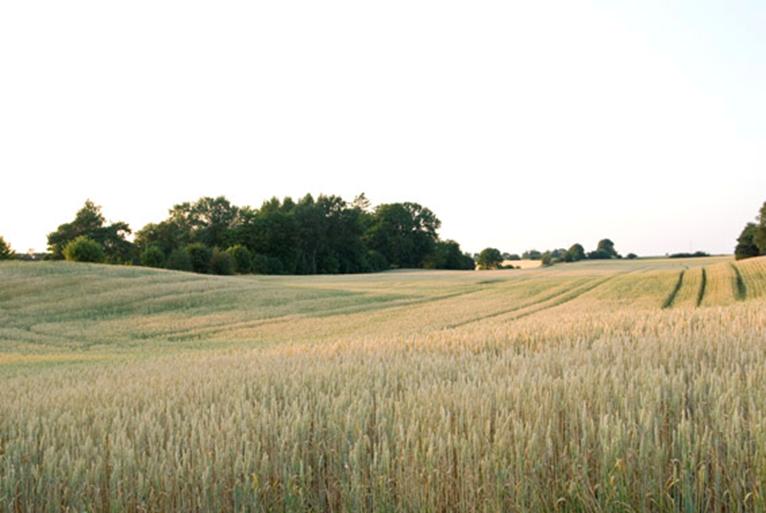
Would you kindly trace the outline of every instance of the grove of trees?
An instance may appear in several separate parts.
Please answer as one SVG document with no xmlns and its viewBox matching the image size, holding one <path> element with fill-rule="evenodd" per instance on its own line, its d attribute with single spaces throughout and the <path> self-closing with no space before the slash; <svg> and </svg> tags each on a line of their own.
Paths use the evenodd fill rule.
<svg viewBox="0 0 766 513">
<path fill-rule="evenodd" d="M 755 222 L 747 223 L 737 240 L 737 244 L 735 248 L 735 258 L 739 260 L 764 255 L 766 255 L 766 201 L 761 208 Z"/>
<path fill-rule="evenodd" d="M 271 198 L 258 208 L 233 206 L 225 197 L 207 197 L 173 206 L 164 220 L 146 225 L 136 233 L 133 242 L 127 239 L 132 229 L 124 222 L 107 223 L 99 206 L 88 200 L 76 214 L 74 220 L 61 225 L 47 237 L 51 258 L 81 261 L 132 264 L 202 273 L 228 274 L 239 273 L 288 274 L 347 273 L 371 272 L 395 268 L 475 269 L 473 258 L 463 252 L 457 242 L 439 239 L 440 221 L 432 211 L 416 203 L 409 202 L 382 204 L 373 209 L 363 193 L 350 203 L 335 195 L 305 196 L 299 200 Z"/>
</svg>

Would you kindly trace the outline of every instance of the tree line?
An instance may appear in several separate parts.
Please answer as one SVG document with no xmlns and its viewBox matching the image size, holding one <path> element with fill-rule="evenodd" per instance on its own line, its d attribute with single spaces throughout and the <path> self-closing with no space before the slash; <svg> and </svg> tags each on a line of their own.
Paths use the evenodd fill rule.
<svg viewBox="0 0 766 513">
<path fill-rule="evenodd" d="M 759 256 L 766 255 L 766 201 L 761 208 L 755 222 L 751 222 L 747 223 L 737 240 L 737 244 L 735 248 L 735 257 L 737 260 Z"/>
<path fill-rule="evenodd" d="M 224 197 L 205 197 L 173 206 L 164 220 L 143 226 L 130 241 L 131 229 L 126 222 L 107 223 L 99 206 L 88 200 L 71 221 L 64 223 L 48 235 L 49 258 L 75 261 L 138 265 L 213 274 L 255 273 L 264 274 L 324 274 L 372 272 L 395 268 L 475 269 L 474 259 L 462 251 L 457 241 L 440 239 L 438 231 L 442 223 L 430 209 L 411 202 L 381 204 L 373 208 L 363 193 L 350 203 L 335 195 L 321 195 L 315 198 L 308 194 L 299 200 L 271 198 L 258 208 L 236 206 Z"/>
<path fill-rule="evenodd" d="M 496 248 L 485 248 L 476 257 L 477 265 L 482 269 L 514 268 L 512 261 L 527 260 L 540 260 L 543 267 L 565 262 L 569 263 L 585 260 L 595 260 L 618 259 L 623 257 L 616 250 L 613 242 L 609 239 L 603 239 L 597 243 L 596 249 L 586 253 L 583 245 L 578 243 L 573 244 L 569 249 L 560 248 L 543 252 L 536 250 L 528 250 L 521 255 L 505 253 Z M 636 254 L 630 253 L 627 258 L 637 258 Z M 505 260 L 512 263 L 504 265 Z"/>
</svg>

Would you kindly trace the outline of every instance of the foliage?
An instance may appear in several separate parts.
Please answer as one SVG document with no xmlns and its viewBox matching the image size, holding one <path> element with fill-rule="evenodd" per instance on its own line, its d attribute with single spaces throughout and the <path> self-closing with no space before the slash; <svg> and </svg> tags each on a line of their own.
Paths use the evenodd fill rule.
<svg viewBox="0 0 766 513">
<path fill-rule="evenodd" d="M 451 240 L 445 241 L 437 241 L 433 252 L 426 260 L 424 264 L 424 268 L 435 269 L 466 270 L 474 270 L 476 265 L 472 257 L 462 252 L 458 243 Z"/>
<path fill-rule="evenodd" d="M 215 249 L 210 259 L 209 270 L 212 274 L 223 275 L 234 275 L 236 267 L 236 262 L 233 256 L 228 252 Z"/>
<path fill-rule="evenodd" d="M 107 261 L 111 263 L 130 263 L 133 259 L 133 244 L 125 238 L 132 232 L 127 223 L 117 222 L 107 225 L 100 207 L 88 199 L 82 208 L 77 212 L 73 221 L 61 225 L 53 232 L 48 235 L 48 246 L 53 258 L 59 259 L 64 258 L 64 248 L 78 237 L 83 236 L 89 238 L 100 245 Z"/>
<path fill-rule="evenodd" d="M 476 261 L 480 269 L 495 269 L 503 262 L 502 253 L 498 249 L 494 248 L 486 248 L 480 252 Z"/>
<path fill-rule="evenodd" d="M 609 239 L 603 239 L 598 242 L 596 250 L 588 253 L 587 258 L 593 260 L 602 260 L 609 259 L 620 258 L 620 256 L 617 252 L 615 248 L 614 243 Z"/>
<path fill-rule="evenodd" d="M 6 242 L 2 236 L 0 236 L 0 260 L 8 260 L 14 257 L 14 253 L 12 249 L 10 245 Z"/>
<path fill-rule="evenodd" d="M 160 268 L 164 267 L 166 258 L 164 252 L 157 246 L 152 245 L 145 248 L 141 253 L 140 260 L 141 265 L 147 267 Z"/>
<path fill-rule="evenodd" d="M 709 257 L 709 254 L 703 251 L 697 251 L 692 253 L 684 252 L 676 253 L 669 255 L 669 258 L 692 258 Z"/>
<path fill-rule="evenodd" d="M 585 251 L 583 246 L 578 243 L 574 243 L 567 251 L 565 257 L 565 262 L 577 262 L 585 259 L 586 257 Z"/>
<path fill-rule="evenodd" d="M 522 255 L 522 259 L 529 260 L 541 260 L 543 254 L 539 251 L 534 249 L 533 250 L 529 250 L 524 252 Z"/>
<path fill-rule="evenodd" d="M 252 272 L 253 262 L 253 255 L 246 247 L 240 244 L 229 247 L 226 251 L 232 258 L 234 263 L 234 269 L 235 273 L 244 274 Z"/>
<path fill-rule="evenodd" d="M 756 235 L 758 232 L 758 226 L 754 223 L 748 223 L 740 235 L 737 240 L 737 245 L 735 249 L 735 256 L 737 260 L 759 256 L 761 252 L 760 249 L 756 243 Z"/>
<path fill-rule="evenodd" d="M 766 255 L 766 203 L 765 201 L 760 210 L 758 218 L 758 224 L 753 236 L 753 240 L 758 248 L 761 255 Z"/>
<path fill-rule="evenodd" d="M 416 203 L 405 202 L 379 205 L 375 210 L 373 219 L 367 235 L 368 246 L 383 255 L 391 266 L 399 268 L 421 268 L 430 254 L 434 251 L 438 237 L 437 231 L 441 224 L 438 218 L 428 209 Z"/>
<path fill-rule="evenodd" d="M 190 257 L 192 270 L 197 273 L 204 274 L 210 272 L 210 265 L 213 254 L 213 250 L 211 248 L 200 242 L 196 242 L 186 246 L 186 249 Z"/>
<path fill-rule="evenodd" d="M 166 266 L 168 269 L 189 272 L 193 271 L 193 268 L 191 256 L 186 247 L 174 249 L 167 258 Z"/>
<path fill-rule="evenodd" d="M 100 244 L 87 236 L 81 235 L 66 244 L 63 250 L 63 255 L 66 261 L 99 263 L 104 261 L 105 257 L 104 250 Z"/>
<path fill-rule="evenodd" d="M 639 258 L 637 257 L 639 256 L 634 253 L 629 253 L 626 257 L 627 259 L 632 260 Z"/>
</svg>

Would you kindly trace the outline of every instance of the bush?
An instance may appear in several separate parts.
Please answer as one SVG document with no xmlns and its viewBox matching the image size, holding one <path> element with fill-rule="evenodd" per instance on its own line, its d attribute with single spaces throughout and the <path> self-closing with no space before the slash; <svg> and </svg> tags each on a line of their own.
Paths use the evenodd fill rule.
<svg viewBox="0 0 766 513">
<path fill-rule="evenodd" d="M 233 258 L 234 264 L 234 271 L 241 274 L 245 274 L 251 272 L 253 263 L 253 255 L 245 246 L 238 244 L 228 248 L 225 252 Z"/>
<path fill-rule="evenodd" d="M 0 260 L 7 260 L 13 258 L 14 254 L 9 244 L 4 240 L 2 236 L 0 236 Z"/>
<path fill-rule="evenodd" d="M 369 250 L 367 254 L 367 264 L 369 272 L 378 272 L 383 271 L 389 269 L 389 265 L 387 260 L 385 256 L 381 253 L 375 250 Z"/>
<path fill-rule="evenodd" d="M 166 266 L 168 269 L 191 272 L 193 270 L 191 257 L 188 251 L 184 248 L 178 248 L 171 253 L 167 259 Z"/>
<path fill-rule="evenodd" d="M 216 249 L 213 253 L 210 262 L 209 270 L 212 274 L 223 275 L 232 275 L 235 271 L 236 264 L 233 256 L 227 252 Z"/>
<path fill-rule="evenodd" d="M 194 272 L 204 274 L 209 272 L 210 268 L 210 263 L 213 253 L 211 249 L 202 243 L 195 243 L 187 245 L 186 249 L 191 259 L 191 267 Z"/>
<path fill-rule="evenodd" d="M 64 247 L 63 254 L 67 261 L 100 263 L 104 261 L 105 257 L 103 247 L 92 239 L 85 236 L 79 236 L 72 240 Z"/>
<path fill-rule="evenodd" d="M 501 252 L 495 248 L 484 248 L 478 256 L 476 262 L 481 269 L 496 269 L 502 264 L 503 260 Z"/>
<path fill-rule="evenodd" d="M 155 246 L 148 246 L 142 253 L 140 259 L 141 265 L 146 267 L 161 268 L 165 266 L 165 256 L 163 252 L 159 247 Z"/>
</svg>

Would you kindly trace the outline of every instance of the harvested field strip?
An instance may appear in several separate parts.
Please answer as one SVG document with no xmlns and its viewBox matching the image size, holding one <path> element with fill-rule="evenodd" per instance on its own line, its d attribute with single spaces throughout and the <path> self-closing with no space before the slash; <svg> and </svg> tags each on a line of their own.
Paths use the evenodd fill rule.
<svg viewBox="0 0 766 513">
<path fill-rule="evenodd" d="M 704 297 L 701 306 L 705 307 L 729 305 L 735 302 L 735 297 L 734 292 L 736 288 L 736 279 L 733 267 L 729 263 L 713 265 L 706 267 L 706 285 Z"/>
</svg>

